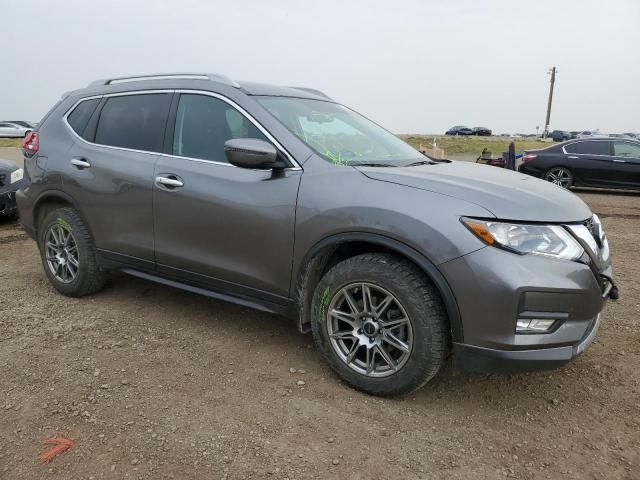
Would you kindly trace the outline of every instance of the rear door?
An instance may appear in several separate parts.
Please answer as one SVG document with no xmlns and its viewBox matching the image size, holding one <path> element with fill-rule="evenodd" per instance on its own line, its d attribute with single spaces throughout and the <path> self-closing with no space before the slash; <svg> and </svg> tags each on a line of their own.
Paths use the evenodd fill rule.
<svg viewBox="0 0 640 480">
<path fill-rule="evenodd" d="M 633 188 L 640 188 L 640 143 L 620 140 L 613 141 L 613 160 L 615 168 L 614 171 L 614 178 L 615 186 Z"/>
<path fill-rule="evenodd" d="M 611 182 L 613 163 L 611 155 L 611 143 L 608 139 L 594 140 L 586 140 L 578 141 L 562 146 L 567 155 L 568 161 L 574 174 L 580 181 L 586 185 L 596 187 L 602 187 L 606 186 Z"/>
<path fill-rule="evenodd" d="M 106 255 L 145 267 L 152 268 L 154 259 L 153 236 L 152 194 L 154 168 L 163 147 L 165 127 L 173 92 L 137 92 L 133 94 L 105 96 L 86 124 L 74 117 L 87 114 L 83 110 L 89 104 L 81 103 L 65 118 L 69 127 L 76 134 L 77 140 L 69 152 L 63 179 L 65 191 L 73 197 L 82 210 L 89 224 L 97 246 Z M 79 126 L 74 130 L 73 126 L 76 120 Z M 97 98 L 84 102 L 98 102 Z"/>
<path fill-rule="evenodd" d="M 223 150 L 224 141 L 233 138 L 256 138 L 270 142 L 280 149 L 276 141 L 256 121 L 226 98 L 215 94 L 182 93 L 175 103 L 168 128 L 173 139 L 167 147 L 167 154 L 159 159 L 155 169 L 154 201 L 155 247 L 158 272 L 198 285 L 239 295 L 244 294 L 277 303 L 284 303 L 288 295 L 292 261 L 296 201 L 301 172 L 299 167 L 280 171 L 244 169 L 229 164 Z M 166 184 L 166 178 L 175 180 L 175 186 Z"/>
</svg>

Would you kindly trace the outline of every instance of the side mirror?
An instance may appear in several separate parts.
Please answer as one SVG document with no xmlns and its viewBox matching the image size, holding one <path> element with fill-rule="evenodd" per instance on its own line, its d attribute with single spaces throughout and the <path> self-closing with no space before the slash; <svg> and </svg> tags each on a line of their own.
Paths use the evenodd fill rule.
<svg viewBox="0 0 640 480">
<path fill-rule="evenodd" d="M 278 153 L 276 149 L 272 144 L 262 140 L 249 138 L 241 138 L 239 139 L 231 139 L 225 142 L 224 149 L 227 159 L 231 164 L 242 168 L 257 169 L 281 169 L 286 167 L 285 163 L 278 158 Z"/>
</svg>

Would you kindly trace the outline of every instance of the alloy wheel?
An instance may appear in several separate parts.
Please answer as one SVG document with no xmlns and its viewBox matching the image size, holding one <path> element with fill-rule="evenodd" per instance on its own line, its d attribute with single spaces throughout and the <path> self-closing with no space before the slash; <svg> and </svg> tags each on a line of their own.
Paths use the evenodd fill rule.
<svg viewBox="0 0 640 480">
<path fill-rule="evenodd" d="M 55 278 L 62 283 L 70 283 L 77 277 L 80 265 L 78 255 L 78 247 L 72 233 L 66 228 L 57 223 L 50 226 L 45 236 L 45 254 L 48 267 Z"/>
<path fill-rule="evenodd" d="M 342 288 L 332 297 L 327 310 L 326 319 L 327 330 L 332 348 L 339 358 L 350 368 L 363 375 L 370 377 L 384 377 L 392 375 L 401 369 L 409 358 L 413 347 L 413 332 L 411 322 L 405 309 L 397 298 L 387 290 L 371 283 L 350 283 Z"/>
<path fill-rule="evenodd" d="M 564 188 L 568 188 L 571 183 L 571 174 L 566 170 L 562 168 L 557 168 L 549 171 L 546 176 L 546 180 L 552 183 L 560 186 Z"/>
</svg>

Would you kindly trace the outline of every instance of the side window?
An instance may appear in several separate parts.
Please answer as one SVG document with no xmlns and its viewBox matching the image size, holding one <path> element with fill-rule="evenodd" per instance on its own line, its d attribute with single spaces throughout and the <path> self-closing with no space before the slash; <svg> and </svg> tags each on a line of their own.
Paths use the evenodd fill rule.
<svg viewBox="0 0 640 480">
<path fill-rule="evenodd" d="M 84 135 L 85 128 L 92 114 L 100 101 L 100 99 L 91 99 L 89 100 L 85 100 L 78 104 L 68 116 L 67 120 L 72 129 L 80 136 L 87 139 Z"/>
<path fill-rule="evenodd" d="M 266 137 L 245 117 L 229 104 L 215 97 L 195 94 L 181 94 L 177 109 L 173 143 L 173 151 L 174 155 L 227 163 L 226 156 L 224 152 L 224 144 L 227 140 L 237 138 L 253 138 L 268 141 Z"/>
<path fill-rule="evenodd" d="M 610 155 L 609 142 L 605 140 L 603 141 L 586 141 L 573 143 L 564 147 L 568 153 L 580 154 L 603 155 Z"/>
<path fill-rule="evenodd" d="M 623 142 L 617 141 L 613 143 L 614 151 L 614 156 L 620 156 L 640 158 L 640 144 L 636 144 L 628 142 Z"/>
<path fill-rule="evenodd" d="M 112 97 L 107 100 L 102 109 L 96 130 L 95 143 L 106 145 L 133 149 L 154 152 L 161 152 L 163 147 L 164 130 L 171 100 L 171 93 L 161 93 L 159 94 L 142 94 Z"/>
</svg>

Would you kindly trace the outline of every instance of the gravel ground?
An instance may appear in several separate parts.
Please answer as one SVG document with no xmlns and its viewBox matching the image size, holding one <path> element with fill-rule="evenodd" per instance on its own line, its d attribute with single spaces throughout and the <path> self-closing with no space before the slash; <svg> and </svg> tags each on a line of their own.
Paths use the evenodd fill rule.
<svg viewBox="0 0 640 480">
<path fill-rule="evenodd" d="M 597 193 L 580 194 L 602 217 L 609 236 L 622 299 L 606 306 L 599 336 L 587 352 L 563 369 L 544 373 L 508 376 L 466 376 L 447 369 L 418 393 L 399 399 L 379 399 L 361 394 L 338 382 L 312 347 L 310 337 L 298 334 L 294 325 L 285 319 L 124 276 L 113 281 L 102 293 L 82 299 L 67 299 L 56 293 L 45 279 L 35 245 L 14 222 L 0 224 L 0 479 L 62 478 L 67 479 L 202 479 L 410 478 L 640 479 L 640 261 L 637 251 L 640 240 L 640 196 Z M 44 439 L 61 432 L 70 435 L 75 443 L 72 449 L 45 466 L 36 462 Z"/>
</svg>

